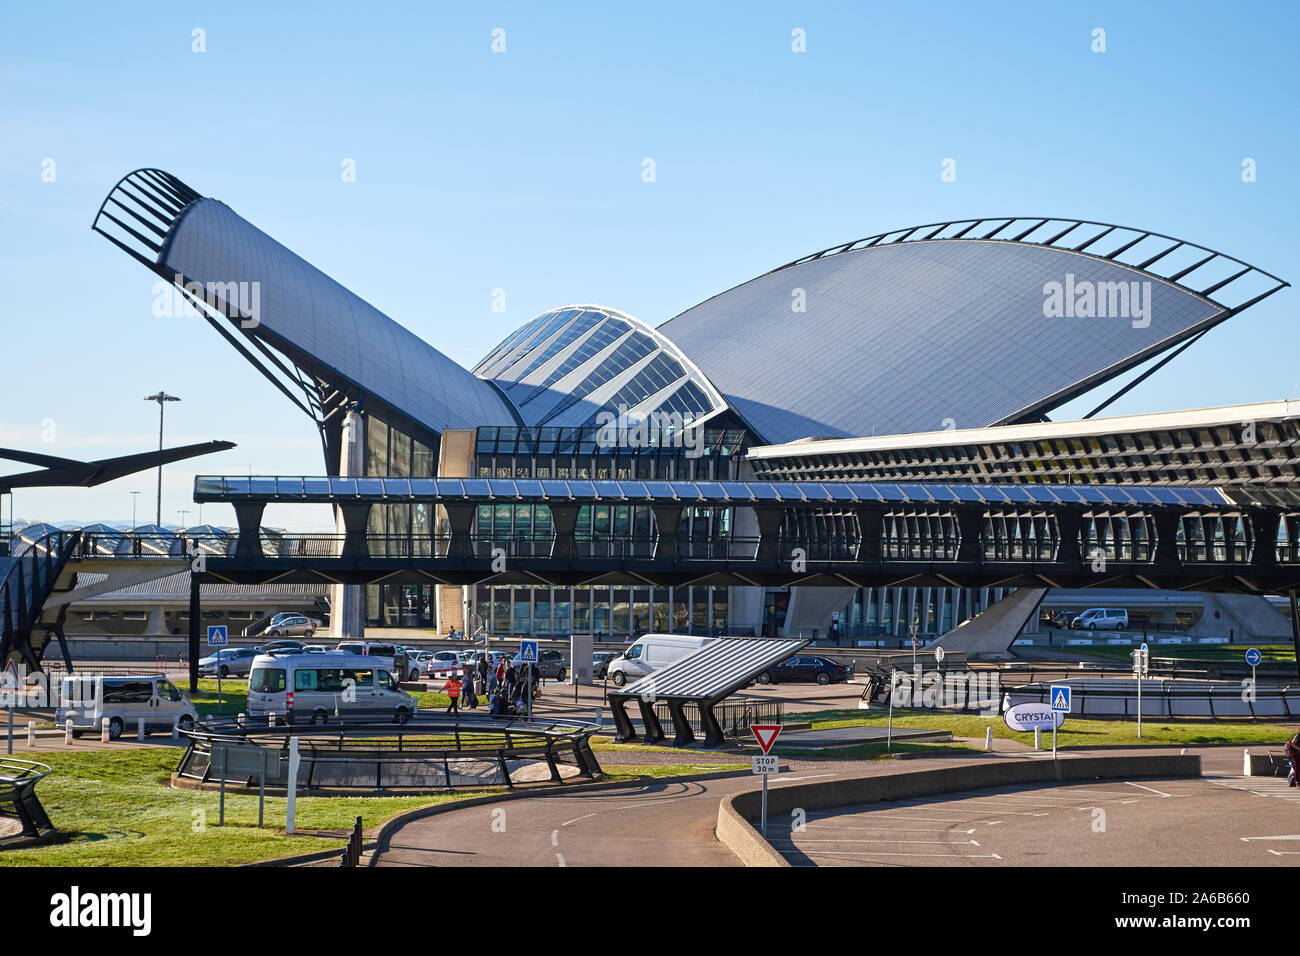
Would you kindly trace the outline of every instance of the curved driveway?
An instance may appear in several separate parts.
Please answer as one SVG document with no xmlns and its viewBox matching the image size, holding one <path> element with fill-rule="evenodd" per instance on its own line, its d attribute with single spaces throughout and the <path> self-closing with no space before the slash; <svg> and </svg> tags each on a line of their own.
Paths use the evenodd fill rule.
<svg viewBox="0 0 1300 956">
<path fill-rule="evenodd" d="M 949 795 L 812 814 L 811 827 L 794 840 L 773 841 L 797 864 L 883 864 L 1033 865 L 1065 862 L 1098 863 L 1115 848 L 1118 855 L 1104 862 L 1148 864 L 1291 863 L 1300 858 L 1300 818 L 1295 818 L 1298 791 L 1285 789 L 1285 780 L 1240 777 L 1241 747 L 1189 748 L 1201 755 L 1206 778 L 1163 783 L 1111 781 Z M 555 792 L 438 812 L 400 826 L 373 852 L 372 866 L 736 866 L 740 861 L 713 836 L 720 798 L 758 786 L 755 777 L 744 775 L 707 779 L 645 780 L 582 792 Z M 782 774 L 769 779 L 772 788 L 809 780 L 893 773 L 952 765 L 953 761 L 999 759 L 1050 759 L 1050 755 L 973 753 L 969 756 L 854 762 L 782 760 Z M 863 839 L 942 840 L 943 844 L 866 845 Z M 1092 807 L 1107 809 L 1106 831 L 1094 835 Z M 878 825 L 898 832 L 871 833 L 847 828 Z M 1141 854 L 1122 851 L 1130 839 L 1146 847 Z M 1065 856 L 1038 853 L 1048 844 L 1062 848 Z M 810 842 L 817 839 L 854 841 L 851 845 Z M 787 831 L 789 821 L 772 819 L 771 824 Z M 904 816 L 939 818 L 905 823 Z M 866 814 L 878 817 L 862 822 L 850 818 Z"/>
</svg>

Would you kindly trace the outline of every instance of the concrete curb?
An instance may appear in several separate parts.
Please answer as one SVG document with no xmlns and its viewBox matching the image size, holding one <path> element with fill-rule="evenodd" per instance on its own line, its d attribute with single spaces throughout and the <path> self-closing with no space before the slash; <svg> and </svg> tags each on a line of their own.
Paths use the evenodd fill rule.
<svg viewBox="0 0 1300 956">
<path fill-rule="evenodd" d="M 769 819 L 799 808 L 810 810 L 906 799 L 964 790 L 975 790 L 1014 784 L 1122 778 L 1198 777 L 1202 774 L 1199 755 L 1156 754 L 1030 761 L 1017 759 L 841 779 L 768 789 Z M 747 866 L 787 867 L 791 865 L 762 837 L 751 821 L 760 815 L 761 791 L 756 789 L 722 798 L 719 808 L 715 835 Z"/>
</svg>

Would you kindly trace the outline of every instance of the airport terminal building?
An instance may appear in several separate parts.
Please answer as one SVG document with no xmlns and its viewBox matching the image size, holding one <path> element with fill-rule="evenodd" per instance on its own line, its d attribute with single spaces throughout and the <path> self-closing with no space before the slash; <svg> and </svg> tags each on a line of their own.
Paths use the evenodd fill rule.
<svg viewBox="0 0 1300 956">
<path fill-rule="evenodd" d="M 747 478 L 910 482 L 1211 483 L 1291 503 L 1297 483 L 1300 403 L 1281 402 L 1110 419 L 1094 417 L 1134 383 L 1106 395 L 1105 386 L 1146 362 L 1151 375 L 1217 325 L 1287 285 L 1281 279 L 1206 247 L 1143 230 L 1077 220 L 1016 217 L 930 224 L 844 243 L 783 265 L 654 326 L 612 307 L 578 303 L 555 308 L 512 330 L 471 369 L 464 368 L 271 238 L 225 205 L 163 171 L 144 168 L 122 178 L 100 208 L 93 229 L 177 288 L 215 330 L 311 420 L 319 433 L 325 470 L 332 475 L 729 481 Z M 648 631 L 861 637 L 942 634 L 1003 597 L 1002 589 L 683 587 L 497 587 L 489 580 L 470 587 L 406 583 L 334 588 L 333 630 L 352 636 L 369 626 L 557 636 L 584 632 L 615 639 Z M 421 505 L 391 504 L 372 509 L 369 532 L 397 554 L 432 554 L 447 517 Z M 650 508 L 601 504 L 582 509 L 575 536 L 617 552 L 653 532 Z M 479 506 L 476 521 L 481 532 L 544 545 L 552 536 L 551 514 L 544 504 Z M 727 507 L 685 508 L 678 534 L 704 543 L 753 536 L 750 519 Z M 1078 397 L 1094 394 L 1099 406 L 1082 421 L 1052 422 L 1048 414 Z M 1250 546 L 1222 522 L 1206 529 L 1205 548 Z M 789 510 L 785 522 L 854 522 L 854 516 Z M 888 526 L 892 535 L 915 535 L 915 514 Z M 1026 509 L 1022 524 L 1027 543 L 1043 518 Z M 1170 619 L 1201 599 L 1185 594 Z M 1114 533 L 1101 516 L 1095 534 Z"/>
</svg>

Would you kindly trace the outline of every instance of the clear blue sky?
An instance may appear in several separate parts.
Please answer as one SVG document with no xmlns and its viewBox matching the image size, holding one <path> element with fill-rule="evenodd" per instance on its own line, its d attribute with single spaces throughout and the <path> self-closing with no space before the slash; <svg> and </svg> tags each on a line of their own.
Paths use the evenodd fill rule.
<svg viewBox="0 0 1300 956">
<path fill-rule="evenodd" d="M 1009 214 L 1078 217 L 1136 225 L 1207 245 L 1297 280 L 1296 3 L 1137 3 L 547 4 L 263 4 L 7 4 L 0 16 L 0 346 L 5 378 L 0 444 L 89 458 L 146 450 L 156 443 L 157 407 L 140 399 L 161 387 L 185 400 L 168 408 L 168 444 L 227 438 L 240 448 L 168 471 L 163 520 L 172 524 L 190 503 L 193 472 L 321 473 L 316 430 L 203 322 L 151 315 L 153 276 L 88 229 L 97 207 L 118 177 L 139 166 L 160 166 L 215 197 L 460 362 L 469 364 L 529 317 L 566 302 L 603 302 L 657 324 L 713 294 L 805 253 L 860 236 L 930 221 Z M 1118 414 L 1298 396 L 1296 292 L 1288 289 L 1217 330 L 1110 410 Z M 87 490 L 18 493 L 17 515 L 52 520 L 129 520 L 132 490 L 140 490 L 141 521 L 153 511 L 152 475 Z M 1258 182 L 1241 182 L 1242 158 L 1257 160 Z M 958 182 L 940 182 L 940 163 L 955 158 Z M 507 312 L 491 311 L 492 289 L 506 289 Z M 491 52 L 492 29 L 506 30 L 506 53 Z M 791 52 L 793 29 L 806 30 L 807 53 Z M 341 162 L 356 160 L 357 182 L 341 182 Z M 1095 27 L 1106 29 L 1106 53 L 1090 50 Z M 206 31 L 206 53 L 191 52 L 193 29 Z M 656 160 L 657 182 L 640 179 L 645 157 Z M 43 160 L 55 160 L 55 182 L 41 181 Z M 230 522 L 233 516 L 211 508 L 204 520 Z M 44 421 L 54 421 L 55 441 L 41 441 Z M 303 512 L 282 512 L 274 520 L 300 523 Z"/>
</svg>

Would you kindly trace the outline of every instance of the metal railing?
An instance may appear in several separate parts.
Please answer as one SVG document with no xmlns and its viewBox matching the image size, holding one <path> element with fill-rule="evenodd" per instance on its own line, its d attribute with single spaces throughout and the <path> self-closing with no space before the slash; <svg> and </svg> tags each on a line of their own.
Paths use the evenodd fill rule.
<svg viewBox="0 0 1300 956">
<path fill-rule="evenodd" d="M 271 725 L 266 718 L 220 719 L 206 721 L 183 733 L 191 741 L 177 769 L 177 775 L 207 783 L 222 769 L 211 759 L 215 747 L 227 752 L 268 751 L 266 786 L 286 787 L 289 741 L 297 737 L 301 761 L 300 784 L 308 790 L 355 790 L 378 791 L 390 788 L 437 789 L 517 785 L 516 777 L 529 765 L 544 768 L 553 784 L 566 782 L 559 765 L 575 766 L 579 776 L 588 779 L 602 773 L 588 740 L 600 727 L 577 720 L 471 717 L 419 713 L 402 724 L 377 718 L 344 720 L 323 712 L 299 719 L 320 722 Z"/>
</svg>

